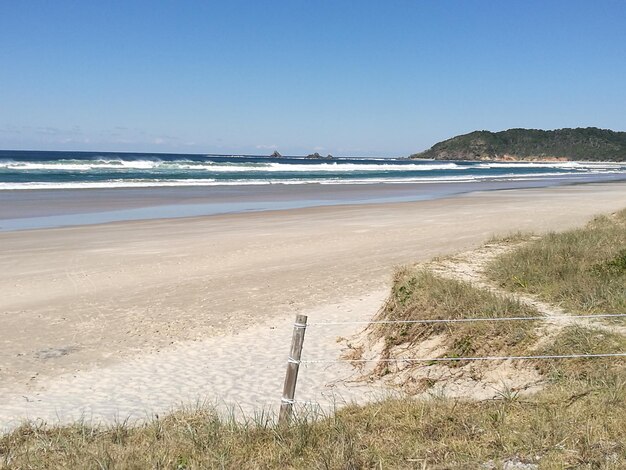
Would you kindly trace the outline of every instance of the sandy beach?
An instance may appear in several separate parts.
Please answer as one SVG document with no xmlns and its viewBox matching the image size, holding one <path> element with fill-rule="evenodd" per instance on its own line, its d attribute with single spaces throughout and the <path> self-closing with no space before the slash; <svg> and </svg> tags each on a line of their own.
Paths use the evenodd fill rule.
<svg viewBox="0 0 626 470">
<path fill-rule="evenodd" d="M 138 221 L 29 231 L 0 233 L 0 429 L 13 426 L 24 418 L 67 421 L 82 416 L 104 421 L 165 411 L 179 404 L 203 401 L 238 404 L 247 410 L 278 403 L 293 314 L 308 314 L 312 320 L 367 320 L 377 311 L 385 297 L 394 267 L 480 246 L 489 236 L 520 230 L 542 232 L 581 225 L 594 215 L 626 207 L 626 183 L 610 183 L 475 193 L 435 200 L 401 203 L 325 207 L 166 220 Z M 347 400 L 384 392 L 335 383 L 351 374 L 350 368 L 322 367 L 304 371 L 298 391 L 300 399 L 315 401 L 334 392 Z M 335 338 L 355 333 L 359 327 L 341 327 L 308 333 L 304 352 L 312 357 L 337 357 L 341 348 Z"/>
</svg>

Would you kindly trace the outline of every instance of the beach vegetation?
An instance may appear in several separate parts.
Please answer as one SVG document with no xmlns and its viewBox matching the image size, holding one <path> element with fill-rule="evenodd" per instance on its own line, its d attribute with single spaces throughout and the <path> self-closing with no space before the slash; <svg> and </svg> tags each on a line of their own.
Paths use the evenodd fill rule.
<svg viewBox="0 0 626 470">
<path fill-rule="evenodd" d="M 486 243 L 487 245 L 502 244 L 515 244 L 530 240 L 535 236 L 533 233 L 521 231 L 513 231 L 515 232 L 510 232 L 503 235 L 494 235 L 488 239 Z"/>
<path fill-rule="evenodd" d="M 378 321 L 417 321 L 475 319 L 486 319 L 502 317 L 518 317 L 541 316 L 534 308 L 515 299 L 478 288 L 467 282 L 438 276 L 425 269 L 402 268 L 396 271 L 391 293 L 384 306 L 373 320 Z M 507 354 L 516 354 L 524 350 L 536 340 L 535 321 L 506 322 L 496 321 L 478 321 L 450 323 L 373 323 L 369 330 L 369 342 L 382 340 L 384 344 L 381 358 L 386 359 L 393 356 L 398 349 L 410 348 L 436 335 L 444 335 L 442 347 L 439 352 L 439 357 L 465 357 L 474 355 Z"/>
<path fill-rule="evenodd" d="M 563 384 L 584 384 L 589 390 L 602 388 L 611 383 L 626 387 L 626 363 L 624 359 L 612 357 L 598 357 L 593 359 L 581 357 L 581 358 L 556 359 L 548 361 L 535 361 L 536 366 L 542 374 L 547 375 L 554 383 Z M 618 352 L 626 352 L 626 335 L 620 333 L 594 327 L 585 327 L 573 324 L 565 327 L 549 342 L 536 353 L 540 355 L 553 355 L 557 356 L 577 354 L 608 354 Z"/>
<path fill-rule="evenodd" d="M 618 470 L 626 467 L 626 438 L 623 432 L 626 421 L 626 376 L 624 369 L 608 362 L 598 369 L 596 361 L 556 362 L 550 364 L 550 385 L 540 393 L 522 397 L 503 388 L 500 399 L 479 401 L 437 398 L 429 400 L 391 399 L 363 406 L 351 405 L 325 416 L 318 413 L 314 419 L 303 409 L 290 426 L 279 426 L 265 416 L 243 422 L 221 417 L 215 410 L 204 408 L 182 411 L 133 427 L 125 423 L 115 426 L 93 426 L 86 423 L 48 427 L 36 424 L 27 424 L 0 438 L 0 469 L 38 469 L 61 468 L 108 469 L 288 468 L 347 469 L 373 468 L 425 469 L 508 468 L 543 469 L 585 468 Z M 559 352 L 568 350 L 566 345 L 579 336 L 592 339 L 598 332 L 570 330 L 559 339 Z"/>
<path fill-rule="evenodd" d="M 412 155 L 408 158 L 417 158 L 455 160 L 528 160 L 532 161 L 551 160 L 613 161 L 626 161 L 626 132 L 589 127 L 587 128 L 568 128 L 553 130 L 523 129 L 510 129 L 498 132 L 492 132 L 484 130 L 456 136 L 436 144 L 426 151 Z"/>
<path fill-rule="evenodd" d="M 595 218 L 584 227 L 557 233 L 551 233 L 534 239 L 517 247 L 493 261 L 487 269 L 487 273 L 491 280 L 500 286 L 513 292 L 521 292 L 538 296 L 542 300 L 558 305 L 567 310 L 576 313 L 626 313 L 626 209 L 609 216 L 600 216 Z"/>
</svg>

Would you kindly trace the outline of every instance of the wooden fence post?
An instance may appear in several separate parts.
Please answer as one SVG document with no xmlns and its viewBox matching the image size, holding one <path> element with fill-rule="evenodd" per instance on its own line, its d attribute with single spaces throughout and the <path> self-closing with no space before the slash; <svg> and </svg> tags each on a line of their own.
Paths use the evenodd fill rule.
<svg viewBox="0 0 626 470">
<path fill-rule="evenodd" d="M 279 423 L 281 424 L 289 422 L 292 417 L 295 392 L 303 344 L 307 323 L 307 316 L 303 315 L 296 315 L 296 319 L 294 325 L 290 352 L 287 365 L 279 416 Z"/>
</svg>

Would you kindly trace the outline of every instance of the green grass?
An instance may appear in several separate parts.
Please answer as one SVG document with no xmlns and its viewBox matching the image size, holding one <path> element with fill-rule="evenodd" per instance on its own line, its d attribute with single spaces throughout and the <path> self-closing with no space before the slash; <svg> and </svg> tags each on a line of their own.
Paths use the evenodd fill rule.
<svg viewBox="0 0 626 470">
<path fill-rule="evenodd" d="M 488 239 L 486 243 L 488 244 L 511 244 L 520 243 L 524 241 L 528 241 L 535 236 L 529 232 L 517 231 L 513 231 L 515 232 L 510 232 L 504 235 L 495 235 Z"/>
<path fill-rule="evenodd" d="M 556 385 L 547 391 L 526 399 L 512 395 L 502 400 L 477 402 L 434 399 L 430 401 L 390 400 L 366 406 L 351 406 L 338 411 L 336 415 L 312 422 L 298 419 L 291 427 L 281 427 L 264 423 L 241 424 L 220 420 L 214 412 L 206 410 L 175 414 L 139 427 L 116 426 L 105 428 L 95 428 L 79 424 L 46 430 L 32 426 L 25 426 L 0 439 L 0 468 L 23 469 L 75 468 L 88 469 L 197 469 L 201 468 L 256 469 L 347 469 L 380 468 L 477 469 L 492 461 L 497 469 L 506 461 L 540 463 L 540 469 L 586 468 L 595 469 L 622 469 L 626 467 L 626 437 L 623 431 L 626 420 L 626 388 L 615 381 L 590 393 L 584 382 Z"/>
<path fill-rule="evenodd" d="M 536 365 L 540 372 L 549 377 L 554 383 L 581 383 L 590 387 L 603 387 L 609 382 L 622 382 L 622 386 L 626 386 L 626 358 L 606 357 L 608 358 L 585 358 L 563 359 L 547 361 L 537 361 Z M 626 336 L 601 329 L 576 326 L 567 326 L 546 346 L 536 353 L 543 355 L 598 354 L 626 352 Z"/>
<path fill-rule="evenodd" d="M 428 271 L 404 268 L 396 272 L 391 294 L 382 310 L 376 316 L 375 320 L 420 320 L 541 316 L 536 310 L 511 298 L 502 296 L 477 288 L 466 282 L 439 277 Z M 389 357 L 392 349 L 399 346 L 409 346 L 414 345 L 434 335 L 445 333 L 445 349 L 444 356 L 459 357 L 476 355 L 503 354 L 515 354 L 523 351 L 536 340 L 535 331 L 536 321 L 515 321 L 497 322 L 483 321 L 483 322 L 423 324 L 419 323 L 401 324 L 376 324 L 370 327 L 370 339 L 375 340 L 383 338 L 385 345 L 382 357 Z"/>
<path fill-rule="evenodd" d="M 539 239 L 533 240 L 494 261 L 488 269 L 489 277 L 503 287 L 512 291 L 533 294 L 548 302 L 561 306 L 567 310 L 576 313 L 626 313 L 626 209 L 614 215 L 597 217 L 584 228 L 558 233 L 551 233 Z"/>
</svg>

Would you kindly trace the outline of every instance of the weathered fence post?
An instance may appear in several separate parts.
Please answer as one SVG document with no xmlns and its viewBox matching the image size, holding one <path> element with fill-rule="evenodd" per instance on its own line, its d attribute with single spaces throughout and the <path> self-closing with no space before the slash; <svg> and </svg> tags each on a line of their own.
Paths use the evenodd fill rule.
<svg viewBox="0 0 626 470">
<path fill-rule="evenodd" d="M 295 392 L 303 344 L 307 323 L 307 316 L 303 315 L 296 315 L 292 337 L 291 347 L 286 372 L 279 416 L 279 423 L 288 423 L 292 417 Z"/>
</svg>

